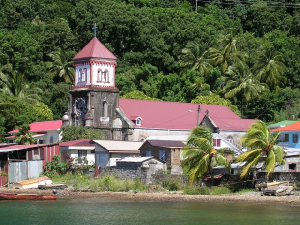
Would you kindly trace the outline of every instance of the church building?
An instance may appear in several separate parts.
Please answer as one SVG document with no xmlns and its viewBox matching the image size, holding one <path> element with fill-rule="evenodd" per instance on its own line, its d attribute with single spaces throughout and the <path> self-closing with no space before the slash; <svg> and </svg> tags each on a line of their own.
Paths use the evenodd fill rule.
<svg viewBox="0 0 300 225">
<path fill-rule="evenodd" d="M 188 135 L 193 128 L 200 124 L 211 127 L 214 133 L 218 133 L 233 144 L 238 145 L 241 137 L 255 120 L 250 120 L 242 119 L 226 106 L 220 105 L 203 105 L 188 103 L 169 102 L 127 99 L 123 99 L 119 98 L 119 91 L 115 84 L 115 69 L 117 65 L 117 57 L 112 53 L 97 39 L 95 34 L 94 38 L 80 51 L 74 56 L 75 80 L 69 95 L 69 101 L 68 110 L 62 118 L 63 126 L 71 125 L 91 127 L 101 129 L 104 134 L 104 138 L 108 140 L 119 140 L 142 141 L 151 136 Z"/>
</svg>

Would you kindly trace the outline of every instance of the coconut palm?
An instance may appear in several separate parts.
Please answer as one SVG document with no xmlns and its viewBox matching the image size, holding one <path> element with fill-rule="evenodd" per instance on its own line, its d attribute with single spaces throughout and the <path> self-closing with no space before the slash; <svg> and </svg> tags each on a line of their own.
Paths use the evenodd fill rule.
<svg viewBox="0 0 300 225">
<path fill-rule="evenodd" d="M 246 147 L 247 151 L 241 154 L 236 160 L 238 162 L 246 162 L 242 169 L 240 177 L 243 177 L 252 169 L 256 167 L 259 162 L 263 163 L 263 168 L 267 173 L 268 177 L 272 171 L 273 172 L 276 166 L 284 164 L 284 155 L 285 153 L 281 146 L 276 145 L 280 132 L 275 133 L 271 133 L 269 127 L 265 123 L 261 121 L 256 121 L 258 122 L 253 123 L 247 132 L 242 138 L 241 141 L 242 145 Z"/>
<path fill-rule="evenodd" d="M 254 96 L 258 96 L 261 92 L 265 90 L 265 88 L 264 84 L 262 84 L 255 78 L 246 64 L 242 62 L 236 62 L 235 64 L 229 67 L 225 74 L 226 76 L 224 80 L 225 86 L 224 85 L 225 98 L 240 98 L 241 106 L 241 110 L 243 114 L 243 98 L 245 98 L 247 102 L 248 101 Z"/>
<path fill-rule="evenodd" d="M 227 165 L 227 160 L 218 150 L 214 149 L 213 144 L 212 133 L 210 129 L 206 127 L 202 126 L 198 126 L 192 130 L 192 132 L 188 139 L 185 147 L 183 148 L 184 152 L 184 159 L 182 165 L 188 172 L 190 181 L 191 182 L 195 181 L 198 178 L 200 178 L 205 175 L 210 174 L 211 176 L 211 181 L 212 185 L 214 184 L 213 173 L 212 168 L 217 165 Z"/>
<path fill-rule="evenodd" d="M 36 139 L 31 136 L 33 135 L 30 131 L 30 126 L 28 125 L 24 125 L 18 130 L 20 131 L 16 133 L 16 143 L 21 144 L 34 144 L 36 143 Z"/>
<path fill-rule="evenodd" d="M 270 90 L 277 90 L 280 85 L 285 83 L 287 78 L 283 77 L 284 71 L 285 66 L 284 63 L 283 55 L 280 53 L 278 53 L 269 49 L 264 49 L 258 53 L 258 57 L 255 64 L 254 63 L 253 72 L 258 80 L 268 85 Z"/>
<path fill-rule="evenodd" d="M 217 47 L 211 47 L 208 51 L 208 59 L 210 63 L 216 66 L 220 66 L 223 73 L 227 70 L 229 66 L 236 62 L 238 62 L 243 61 L 246 56 L 245 54 L 239 51 L 238 52 L 237 45 L 238 39 L 234 36 L 232 32 L 227 33 L 229 34 L 222 35 L 218 38 L 217 43 Z"/>
<path fill-rule="evenodd" d="M 75 71 L 73 67 L 73 61 L 71 60 L 74 55 L 74 51 L 68 51 L 66 52 L 59 49 L 59 50 L 49 54 L 49 58 L 50 57 L 52 61 L 51 62 L 47 62 L 46 64 L 50 71 L 52 78 L 57 77 L 62 78 L 64 79 L 66 83 L 73 83 Z"/>
<path fill-rule="evenodd" d="M 193 42 L 189 42 L 186 47 L 182 50 L 182 54 L 180 58 L 181 60 L 181 67 L 187 68 L 193 70 L 199 71 L 202 76 L 206 75 L 212 68 L 212 67 L 208 60 L 206 59 L 207 51 L 206 51 L 201 54 L 201 50 L 199 45 L 197 43 Z"/>
<path fill-rule="evenodd" d="M 19 73 L 18 71 L 14 70 L 11 64 L 7 64 L 3 66 L 2 65 L 0 72 L 0 84 L 2 87 L 0 91 L 7 95 L 12 96 L 19 97 L 27 100 L 33 103 L 38 103 L 40 99 L 40 95 L 39 95 L 42 91 L 40 88 L 36 87 L 31 87 L 26 81 L 24 74 Z"/>
</svg>

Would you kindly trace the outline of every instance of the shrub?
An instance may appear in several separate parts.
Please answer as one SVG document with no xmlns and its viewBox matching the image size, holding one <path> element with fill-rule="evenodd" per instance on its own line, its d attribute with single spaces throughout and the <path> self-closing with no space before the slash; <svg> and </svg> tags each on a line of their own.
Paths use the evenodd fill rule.
<svg viewBox="0 0 300 225">
<path fill-rule="evenodd" d="M 207 187 L 190 186 L 189 186 L 184 189 L 184 194 L 193 195 L 209 195 L 210 193 L 210 189 Z"/>
<path fill-rule="evenodd" d="M 163 180 L 162 185 L 165 188 L 171 191 L 175 191 L 179 190 L 184 189 L 184 185 L 179 179 L 171 178 L 167 178 Z"/>
<path fill-rule="evenodd" d="M 210 195 L 217 195 L 226 194 L 230 194 L 231 192 L 229 188 L 225 187 L 219 187 L 215 186 L 217 187 L 212 187 L 210 191 Z"/>
</svg>

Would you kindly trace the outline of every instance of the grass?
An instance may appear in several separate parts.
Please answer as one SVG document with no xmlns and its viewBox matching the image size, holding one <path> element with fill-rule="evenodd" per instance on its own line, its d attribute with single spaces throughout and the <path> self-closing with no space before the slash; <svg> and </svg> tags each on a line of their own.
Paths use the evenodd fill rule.
<svg viewBox="0 0 300 225">
<path fill-rule="evenodd" d="M 106 176 L 96 179 L 90 179 L 88 175 L 83 175 L 79 173 L 78 173 L 74 175 L 71 173 L 67 173 L 63 175 L 57 175 L 52 178 L 53 182 L 56 183 L 63 183 L 74 188 L 74 190 L 90 190 L 96 192 L 106 191 L 121 192 L 132 190 L 139 191 L 145 190 L 147 187 L 146 185 L 142 183 L 139 179 L 133 180 L 120 180 L 116 178 L 113 176 Z"/>
</svg>

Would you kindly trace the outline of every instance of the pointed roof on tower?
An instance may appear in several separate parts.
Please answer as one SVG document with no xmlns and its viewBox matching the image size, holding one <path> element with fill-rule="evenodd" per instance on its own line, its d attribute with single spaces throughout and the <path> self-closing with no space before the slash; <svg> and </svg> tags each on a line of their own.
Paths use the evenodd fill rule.
<svg viewBox="0 0 300 225">
<path fill-rule="evenodd" d="M 77 53 L 73 59 L 76 60 L 76 59 L 89 58 L 99 58 L 108 59 L 112 59 L 116 60 L 117 58 L 114 54 L 109 51 L 95 36 L 81 51 Z"/>
</svg>

